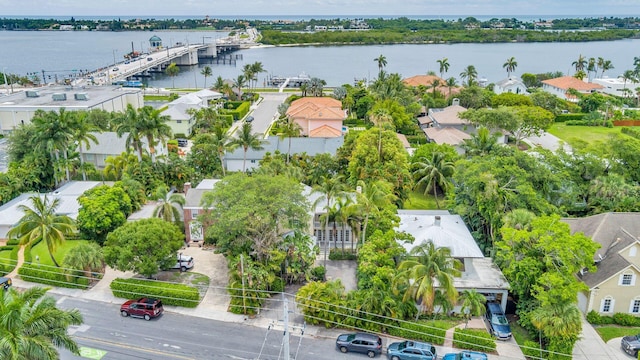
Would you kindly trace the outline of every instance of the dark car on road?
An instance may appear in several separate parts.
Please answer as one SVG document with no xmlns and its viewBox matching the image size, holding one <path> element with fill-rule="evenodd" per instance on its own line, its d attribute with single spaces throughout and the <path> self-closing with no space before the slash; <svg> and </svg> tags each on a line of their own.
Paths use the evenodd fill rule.
<svg viewBox="0 0 640 360">
<path fill-rule="evenodd" d="M 405 341 L 401 342 L 396 342 L 389 345 L 387 349 L 387 355 L 389 360 L 436 360 L 437 358 L 436 348 L 432 344 L 428 343 L 412 341 Z"/>
<path fill-rule="evenodd" d="M 246 120 L 245 121 L 249 123 L 253 122 L 254 118 L 253 116 L 247 116 Z"/>
<path fill-rule="evenodd" d="M 163 306 L 161 301 L 156 299 L 148 298 L 138 298 L 140 299 L 126 301 L 125 303 L 121 305 L 120 312 L 123 317 L 129 316 L 134 317 L 143 318 L 148 321 L 152 318 L 162 315 L 163 311 Z"/>
<path fill-rule="evenodd" d="M 376 335 L 364 333 L 352 333 L 350 334 L 343 334 L 339 335 L 336 341 L 336 346 L 342 353 L 355 352 L 366 354 L 370 359 L 382 353 L 382 339 Z"/>
<path fill-rule="evenodd" d="M 621 341 L 621 346 L 624 351 L 628 354 L 637 358 L 638 357 L 638 353 L 640 349 L 640 334 L 636 334 L 638 335 L 627 336 L 623 337 Z"/>
<path fill-rule="evenodd" d="M 487 360 L 488 356 L 484 353 L 472 351 L 462 351 L 458 353 L 449 353 L 445 355 L 442 359 L 445 360 Z"/>
<path fill-rule="evenodd" d="M 499 303 L 490 302 L 486 304 L 487 310 L 485 315 L 487 320 L 489 324 L 489 329 L 490 333 L 500 340 L 509 340 L 512 335 L 509 323 Z"/>
</svg>

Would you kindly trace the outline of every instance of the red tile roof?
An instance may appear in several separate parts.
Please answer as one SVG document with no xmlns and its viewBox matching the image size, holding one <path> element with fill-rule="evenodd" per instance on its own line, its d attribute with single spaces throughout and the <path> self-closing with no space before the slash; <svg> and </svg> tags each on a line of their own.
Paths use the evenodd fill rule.
<svg viewBox="0 0 640 360">
<path fill-rule="evenodd" d="M 593 83 L 588 83 L 582 80 L 576 78 L 572 76 L 564 76 L 558 78 L 543 80 L 542 83 L 559 89 L 566 90 L 572 88 L 579 91 L 590 91 L 604 88 L 601 85 Z"/>
</svg>

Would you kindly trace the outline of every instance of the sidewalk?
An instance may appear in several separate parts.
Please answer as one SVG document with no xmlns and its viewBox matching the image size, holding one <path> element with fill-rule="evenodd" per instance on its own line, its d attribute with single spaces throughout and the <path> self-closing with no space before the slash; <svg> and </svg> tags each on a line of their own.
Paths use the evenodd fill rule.
<svg viewBox="0 0 640 360">
<path fill-rule="evenodd" d="M 610 346 L 605 343 L 590 323 L 588 323 L 584 317 L 582 317 L 582 332 L 578 341 L 575 345 L 573 351 L 573 359 L 578 360 L 627 360 L 632 358 L 624 353 L 620 348 L 620 343 L 618 339 L 617 346 Z"/>
</svg>

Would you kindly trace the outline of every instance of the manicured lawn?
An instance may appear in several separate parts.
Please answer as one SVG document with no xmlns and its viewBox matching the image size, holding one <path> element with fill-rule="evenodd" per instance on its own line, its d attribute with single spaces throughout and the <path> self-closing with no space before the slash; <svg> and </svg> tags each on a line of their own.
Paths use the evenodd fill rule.
<svg viewBox="0 0 640 360">
<path fill-rule="evenodd" d="M 1 251 L 0 252 L 0 266 L 0 275 L 3 275 L 3 271 L 9 272 L 14 269 L 17 262 L 17 252 L 15 251 L 7 250 L 3 250 Z"/>
<path fill-rule="evenodd" d="M 596 326 L 595 329 L 599 334 L 604 341 L 606 342 L 614 338 L 627 336 L 632 335 L 640 334 L 640 327 L 624 327 L 612 325 L 607 325 L 605 326 Z"/>
<path fill-rule="evenodd" d="M 561 139 L 570 145 L 573 146 L 578 143 L 586 142 L 590 144 L 599 141 L 608 141 L 611 134 L 621 134 L 621 127 L 616 127 L 610 128 L 599 126 L 568 126 L 562 123 L 556 123 L 547 131 L 551 134 Z"/>
<path fill-rule="evenodd" d="M 435 198 L 431 195 L 424 195 L 421 191 L 417 190 L 412 190 L 409 194 L 409 198 L 405 202 L 403 208 L 406 210 L 436 210 L 437 208 Z M 444 205 L 444 197 L 439 197 L 438 200 L 442 208 Z"/>
<path fill-rule="evenodd" d="M 32 261 L 36 264 L 36 256 L 39 256 L 40 264 L 53 266 L 54 265 L 49 254 L 46 244 L 43 240 L 31 249 Z M 84 243 L 90 242 L 86 240 L 67 240 L 63 245 L 57 248 L 54 254 L 56 261 L 61 265 L 65 255 L 72 248 Z"/>
</svg>

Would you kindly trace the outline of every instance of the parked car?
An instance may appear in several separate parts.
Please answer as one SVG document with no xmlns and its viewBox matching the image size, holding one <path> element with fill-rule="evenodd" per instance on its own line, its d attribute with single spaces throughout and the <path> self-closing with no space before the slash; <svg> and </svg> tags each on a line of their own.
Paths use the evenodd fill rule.
<svg viewBox="0 0 640 360">
<path fill-rule="evenodd" d="M 499 303 L 489 302 L 486 305 L 487 310 L 485 314 L 486 318 L 489 323 L 489 329 L 491 334 L 500 340 L 509 340 L 512 335 L 510 327 L 507 319 Z"/>
<path fill-rule="evenodd" d="M 151 57 L 147 57 L 147 61 L 153 61 L 153 58 Z"/>
<path fill-rule="evenodd" d="M 119 68 L 117 67 L 115 67 L 111 69 L 113 70 L 111 71 L 115 72 L 119 71 Z"/>
<path fill-rule="evenodd" d="M 462 351 L 458 353 L 450 353 L 446 354 L 443 358 L 443 360 L 464 360 L 468 359 L 473 360 L 487 360 L 488 356 L 484 353 L 472 351 Z"/>
<path fill-rule="evenodd" d="M 401 342 L 396 342 L 389 345 L 387 349 L 387 355 L 389 360 L 437 360 L 437 354 L 436 349 L 432 344 L 428 343 L 412 341 L 405 341 Z"/>
<path fill-rule="evenodd" d="M 143 318 L 148 321 L 152 318 L 155 318 L 163 314 L 163 306 L 161 301 L 156 299 L 148 298 L 140 298 L 136 300 L 129 300 L 121 305 L 120 312 L 123 317 L 127 317 L 127 316 Z"/>
<path fill-rule="evenodd" d="M 636 358 L 638 357 L 638 355 L 640 348 L 640 334 L 636 334 L 638 335 L 627 336 L 623 337 L 621 341 L 621 346 L 623 350 L 624 351 L 628 354 Z"/>
<path fill-rule="evenodd" d="M 181 147 L 186 147 L 188 144 L 188 140 L 184 138 L 179 138 L 177 139 L 178 143 L 178 146 Z"/>
<path fill-rule="evenodd" d="M 343 334 L 339 335 L 336 341 L 336 346 L 342 353 L 355 352 L 366 354 L 370 359 L 382 353 L 382 339 L 377 335 L 365 333 L 351 333 L 349 334 Z"/>
<path fill-rule="evenodd" d="M 8 290 L 12 285 L 12 281 L 10 278 L 6 277 L 0 277 L 0 285 L 4 290 Z"/>
<path fill-rule="evenodd" d="M 185 271 L 193 268 L 194 266 L 194 261 L 193 257 L 186 255 L 178 254 L 176 258 L 177 259 L 176 264 L 171 268 L 174 269 L 180 269 L 181 271 Z"/>
<path fill-rule="evenodd" d="M 254 118 L 253 116 L 247 116 L 246 120 L 245 121 L 249 123 L 253 122 Z"/>
</svg>

